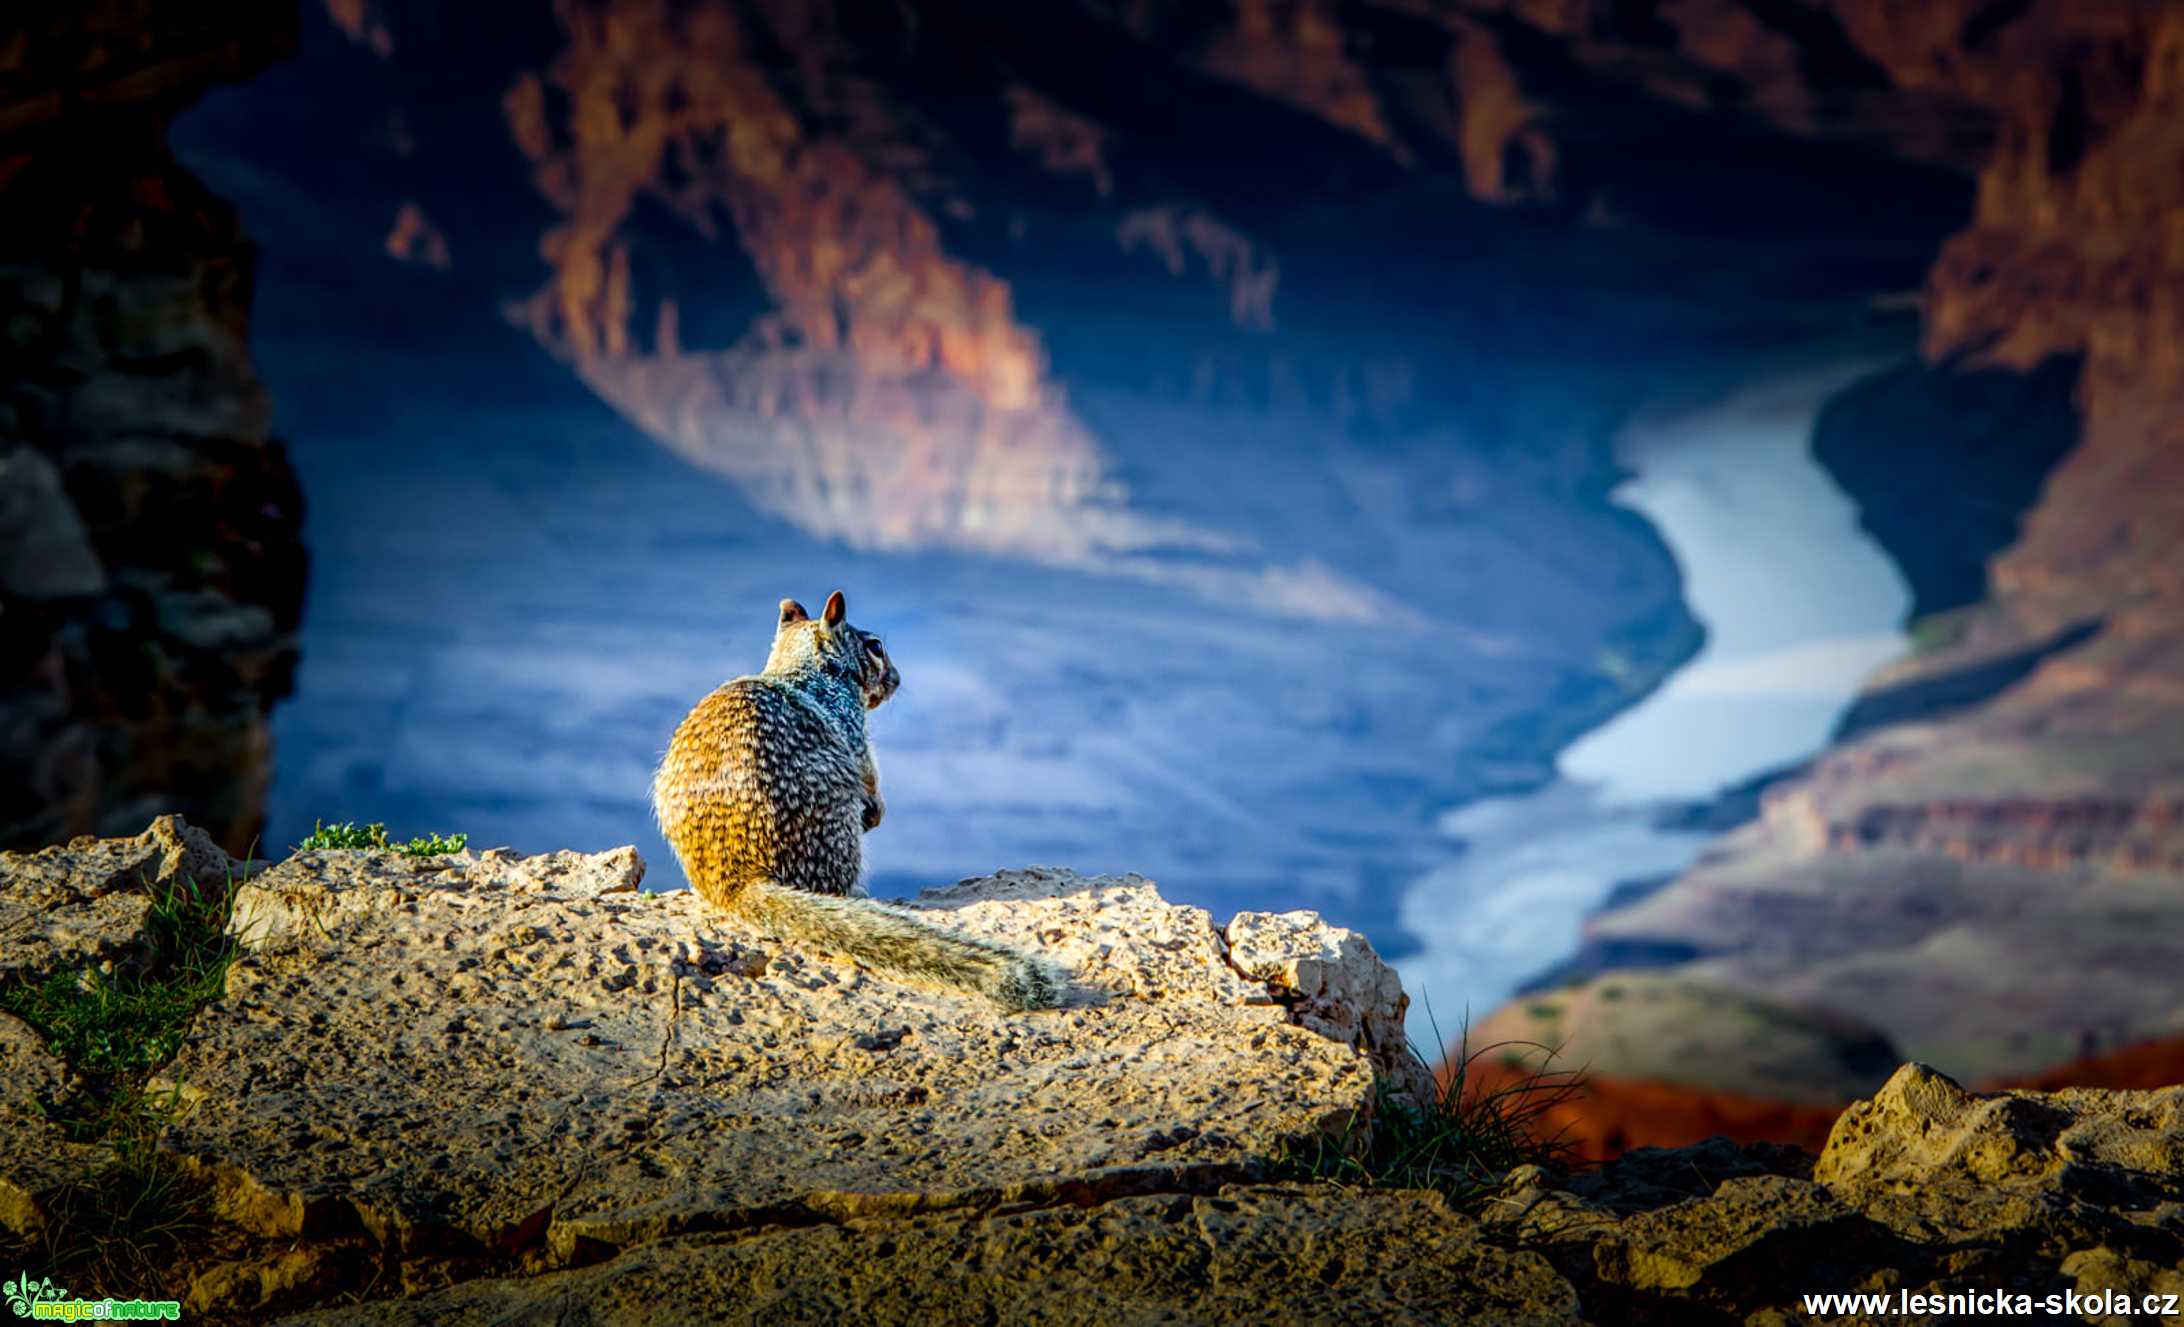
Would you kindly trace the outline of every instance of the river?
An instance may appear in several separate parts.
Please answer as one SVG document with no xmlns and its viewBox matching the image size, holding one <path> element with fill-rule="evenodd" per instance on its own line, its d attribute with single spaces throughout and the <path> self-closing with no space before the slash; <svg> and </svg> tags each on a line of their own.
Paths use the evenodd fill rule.
<svg viewBox="0 0 2184 1327">
<path fill-rule="evenodd" d="M 1886 362 L 1848 355 L 1768 377 L 1701 406 L 1640 413 L 1615 440 L 1618 459 L 1631 474 L 1613 498 L 1650 519 L 1676 555 L 1690 608 L 1708 632 L 1702 650 L 1648 697 L 1562 752 L 1555 781 L 1531 793 L 1472 802 L 1443 812 L 1437 824 L 1457 854 L 1416 881 L 1403 900 L 1401 921 L 1423 946 L 1399 965 L 1413 1003 L 1412 1031 L 1422 1046 L 1450 1037 L 1467 1020 L 1481 1020 L 1527 980 L 1573 952 L 1584 920 L 1620 884 L 1661 878 L 1688 867 L 1712 835 L 1660 827 L 1664 811 L 1817 752 L 1868 672 L 1903 651 L 1908 588 L 1892 561 L 1858 525 L 1855 507 L 1811 455 L 1816 413 L 1831 394 Z"/>
</svg>

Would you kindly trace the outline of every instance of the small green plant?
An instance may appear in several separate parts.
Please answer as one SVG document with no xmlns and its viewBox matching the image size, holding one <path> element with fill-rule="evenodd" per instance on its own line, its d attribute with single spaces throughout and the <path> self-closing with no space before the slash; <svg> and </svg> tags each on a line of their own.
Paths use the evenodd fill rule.
<svg viewBox="0 0 2184 1327">
<path fill-rule="evenodd" d="M 48 1216 L 29 1250 L 42 1266 L 104 1286 L 157 1286 L 167 1257 L 186 1238 L 211 1226 L 202 1186 L 182 1173 L 155 1145 L 157 1136 L 183 1109 L 179 1087 L 151 1088 L 150 1076 L 179 1051 L 199 1010 L 222 997 L 237 950 L 228 922 L 237 882 L 231 875 L 222 889 L 203 889 L 191 878 L 147 885 L 146 956 L 124 964 L 61 969 L 0 989 L 0 1007 L 29 1025 L 53 1051 L 82 1076 L 82 1090 L 66 1101 L 40 1106 L 73 1142 L 103 1144 L 101 1159 L 38 1200 Z"/>
<path fill-rule="evenodd" d="M 1545 1068 L 1554 1055 L 1548 1047 L 1546 1062 L 1507 1081 L 1488 1088 L 1475 1079 L 1472 1068 L 1483 1056 L 1507 1050 L 1509 1042 L 1468 1049 L 1468 1027 L 1455 1055 L 1434 1075 L 1431 1099 L 1420 1103 L 1381 1080 L 1370 1122 L 1353 1121 L 1335 1136 L 1316 1138 L 1288 1158 L 1293 1176 L 1360 1187 L 1434 1189 L 1461 1208 L 1486 1194 L 1512 1169 L 1524 1164 L 1569 1165 L 1576 1154 L 1575 1145 L 1560 1132 L 1544 1133 L 1549 1113 L 1572 1098 L 1581 1084 L 1577 1074 Z M 1430 1070 L 1430 1065 L 1414 1046 L 1407 1052 Z"/>
<path fill-rule="evenodd" d="M 383 824 L 375 822 L 362 827 L 350 821 L 330 826 L 315 820 L 314 831 L 296 846 L 296 851 L 333 850 L 382 850 L 419 858 L 460 853 L 467 848 L 467 834 L 444 835 L 433 833 L 403 841 L 390 840 Z"/>
<path fill-rule="evenodd" d="M 159 1091 L 132 1085 L 114 1088 L 90 1113 L 66 1122 L 67 1131 L 81 1140 L 104 1143 L 105 1158 L 38 1197 L 46 1218 L 25 1250 L 37 1264 L 102 1287 L 155 1290 L 163 1286 L 175 1250 L 209 1234 L 215 1226 L 204 1182 L 189 1175 L 155 1145 L 160 1131 L 183 1111 L 180 1089 Z"/>
<path fill-rule="evenodd" d="M 427 857 L 460 853 L 467 849 L 467 835 L 460 833 L 444 836 L 434 832 L 421 837 L 413 838 L 403 844 L 397 845 L 396 851 L 412 857 Z"/>
<path fill-rule="evenodd" d="M 165 887 L 152 887 L 146 922 L 153 958 L 141 966 L 110 970 L 89 967 L 57 970 L 31 982 L 0 988 L 0 1007 L 30 1025 L 56 1054 L 87 1075 L 125 1078 L 144 1074 L 166 1062 L 178 1050 L 198 1010 L 223 994 L 236 946 L 224 929 L 236 882 L 231 878 L 220 893 L 203 891 L 186 876 Z"/>
<path fill-rule="evenodd" d="M 320 821 L 314 821 L 314 831 L 295 846 L 296 851 L 387 849 L 389 845 L 383 824 L 375 823 L 361 827 L 352 822 L 345 822 L 329 826 Z"/>
</svg>

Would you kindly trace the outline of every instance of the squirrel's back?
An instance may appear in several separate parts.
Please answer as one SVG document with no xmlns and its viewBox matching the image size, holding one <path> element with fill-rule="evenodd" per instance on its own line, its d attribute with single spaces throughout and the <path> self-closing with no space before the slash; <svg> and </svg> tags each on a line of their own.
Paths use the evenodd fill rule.
<svg viewBox="0 0 2184 1327">
<path fill-rule="evenodd" d="M 843 595 L 834 593 L 816 622 L 794 601 L 785 600 L 765 671 L 726 683 L 699 702 L 679 725 L 653 782 L 653 810 L 694 889 L 709 902 L 742 915 L 786 939 L 841 951 L 870 966 L 983 994 L 1013 1009 L 1043 1008 L 1059 1003 L 1064 983 L 1045 960 L 932 925 L 911 911 L 860 898 L 861 834 L 879 824 L 884 814 L 875 762 L 866 738 L 865 713 L 893 695 L 901 678 L 877 637 L 848 625 Z"/>
<path fill-rule="evenodd" d="M 861 869 L 862 766 L 862 723 L 853 736 L 788 683 L 761 675 L 731 680 L 700 701 L 679 725 L 653 784 L 654 809 L 665 835 L 676 850 L 694 887 L 709 901 L 725 908 L 742 887 L 765 880 L 816 893 L 841 895 L 855 892 Z"/>
</svg>

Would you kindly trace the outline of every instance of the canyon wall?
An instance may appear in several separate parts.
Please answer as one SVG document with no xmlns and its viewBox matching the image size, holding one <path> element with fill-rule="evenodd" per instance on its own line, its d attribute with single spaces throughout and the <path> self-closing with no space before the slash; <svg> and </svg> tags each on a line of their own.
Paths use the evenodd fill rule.
<svg viewBox="0 0 2184 1327">
<path fill-rule="evenodd" d="M 1415 611 L 1440 623 L 1420 655 L 1463 668 L 1461 755 L 1399 771 L 1419 804 L 1537 782 L 1558 744 L 1640 694 L 1693 648 L 1664 549 L 1609 504 L 1608 428 L 1663 380 L 1799 338 L 1923 279 L 1923 363 L 1850 390 L 1823 422 L 1820 450 L 1915 584 L 1921 652 L 1876 676 L 1834 751 L 1768 790 L 1760 815 L 1687 876 L 1595 920 L 1581 969 L 1646 954 L 1692 988 L 1806 1008 L 1973 1077 L 2029 1072 L 2184 1028 L 2170 982 L 2184 799 L 2178 418 L 2184 309 L 2184 30 L 2170 8 L 2130 4 L 1700 0 L 1610 6 L 1557 0 L 892 5 L 574 0 L 485 18 L 465 7 L 339 2 L 325 12 L 350 62 L 314 64 L 341 135 L 238 141 L 237 156 L 324 208 L 288 226 L 356 226 L 339 263 L 412 263 L 546 351 L 648 437 L 735 482 L 761 514 L 860 549 L 970 552 L 1163 582 L 1197 599 L 1327 624 Z M 303 582 L 299 499 L 246 351 L 250 253 L 232 215 L 166 155 L 163 122 L 210 81 L 248 76 L 288 45 L 291 17 L 280 5 L 233 7 L 213 22 L 122 4 L 20 21 L 0 81 L 0 288 L 11 371 L 0 409 L 0 742 L 0 837 L 28 844 L 184 809 L 235 848 L 253 832 L 269 764 L 265 709 L 287 689 Z M 1362 572 L 1332 569 L 1229 521 L 1277 456 L 1148 485 L 1187 412 L 1339 456 Z M 1714 1089 L 1704 1040 L 1682 1061 L 1631 1073 Z M 1401 546 L 1406 527 L 1446 525 L 1451 544 Z M 1377 447 L 1424 457 L 1407 472 L 1360 459 Z"/>
<path fill-rule="evenodd" d="M 150 814 L 182 810 L 238 852 L 258 833 L 270 770 L 269 708 L 288 688 L 304 584 L 300 493 L 279 445 L 268 437 L 269 405 L 247 351 L 252 254 L 231 210 L 174 162 L 164 143 L 164 122 L 214 82 L 248 77 L 288 48 L 293 7 L 254 0 L 209 9 L 148 3 L 24 6 L 0 20 L 0 421 L 0 845 L 29 846 L 140 823 Z"/>
<path fill-rule="evenodd" d="M 1851 389 L 1821 422 L 1819 453 L 1862 504 L 1868 528 L 1904 565 L 1918 603 L 1917 652 L 1875 675 L 1831 751 L 1765 790 L 1758 815 L 1679 880 L 1592 920 L 1581 966 L 1612 971 L 1643 953 L 1695 988 L 1798 1002 L 1862 1021 L 1911 1055 L 1977 1078 L 2098 1081 L 2117 1064 L 2174 1063 L 2162 1040 L 2184 1035 L 2178 880 L 2184 866 L 2184 374 L 2184 15 L 2171 6 L 2076 4 L 1844 4 L 1830 6 L 1829 43 L 1864 60 L 1873 97 L 1943 95 L 1987 120 L 1974 217 L 1939 253 L 1923 290 L 1924 364 Z M 1674 1142 L 1722 1089 L 1704 1032 L 1632 1072 L 1657 1096 L 1692 1090 L 1692 1117 L 1630 1140 Z M 1704 53 L 1686 26 L 1677 50 L 1728 74 L 1747 66 Z M 1537 1029 L 1537 1020 L 1515 1005 L 1490 1030 Z"/>
</svg>

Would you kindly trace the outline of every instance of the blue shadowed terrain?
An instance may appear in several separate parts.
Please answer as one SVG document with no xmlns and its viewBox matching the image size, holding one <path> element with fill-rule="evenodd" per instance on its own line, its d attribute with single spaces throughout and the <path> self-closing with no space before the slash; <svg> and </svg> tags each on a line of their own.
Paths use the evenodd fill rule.
<svg viewBox="0 0 2184 1327">
<path fill-rule="evenodd" d="M 912 454 L 879 482 L 866 462 L 904 443 L 820 423 L 759 430 L 706 381 L 805 384 L 794 352 L 753 351 L 744 330 L 769 306 L 746 253 L 643 208 L 629 222 L 640 300 L 673 300 L 678 335 L 577 369 L 525 334 L 513 309 L 541 280 L 538 235 L 550 220 L 500 120 L 500 78 L 441 70 L 415 48 L 385 67 L 310 17 L 299 57 L 183 116 L 175 144 L 261 242 L 252 342 L 310 503 L 311 582 L 296 695 L 279 710 L 268 842 L 293 843 L 317 820 L 369 819 L 529 850 L 638 843 L 660 888 L 681 883 L 644 805 L 650 768 L 691 701 L 763 660 L 776 600 L 847 590 L 855 622 L 885 635 L 906 686 L 872 724 L 891 815 L 867 846 L 876 891 L 891 894 L 1028 862 L 1151 875 L 1170 895 L 1214 910 L 1315 908 L 1426 964 L 1486 943 L 1499 955 L 1435 998 L 1478 1005 L 1561 956 L 1581 916 L 1619 880 L 1680 864 L 1612 785 L 1683 798 L 1810 749 L 1876 651 L 1837 648 L 1844 624 L 1687 599 L 1748 524 L 1810 498 L 1842 507 L 1807 453 L 1811 401 L 1754 408 L 1752 446 L 1738 444 L 1737 393 L 1811 366 L 1902 353 L 1902 333 L 1870 327 L 1864 293 L 1908 282 L 1958 193 L 1869 235 L 1829 213 L 1827 177 L 1755 168 L 1739 206 L 1695 224 L 1655 170 L 1627 206 L 1662 212 L 1667 228 L 1575 226 L 1484 209 L 1446 179 L 1399 180 L 1377 167 L 1315 197 L 1266 192 L 1315 187 L 1314 138 L 1212 171 L 1209 142 L 1175 138 L 1159 171 L 1193 170 L 1281 276 L 1267 309 L 1248 316 L 1117 238 L 1115 215 L 1072 208 L 993 166 L 1007 227 L 964 221 L 948 242 L 1003 278 L 1049 364 L 1040 428 L 969 463 Z M 1618 757 L 1625 775 L 1557 782 L 1558 752 L 1649 694 L 1702 645 L 1702 621 L 1734 648 L 1701 655 L 1700 670 L 1794 668 L 1794 696 L 1764 679 L 1658 692 L 1674 723 Z M 1830 519 L 1789 555 L 1825 583 L 1837 563 L 1864 647 L 1888 638 L 1902 603 L 1853 525 Z M 1498 864 L 1486 798 L 1519 798 L 1525 841 L 1564 844 L 1552 889 Z M 389 258 L 388 223 L 415 194 L 446 234 L 446 265 Z M 414 143 L 334 160 L 327 143 L 380 141 L 393 77 Z M 1683 450 L 1725 487 L 1711 509 L 1672 511 Z M 899 533 L 904 493 L 954 516 L 940 537 Z M 909 393 L 899 408 L 946 420 L 954 398 Z M 1083 494 L 1040 479 L 1076 464 L 1099 473 Z M 1707 742 L 1762 731 L 1751 752 L 1701 758 Z M 518 34 L 494 58 L 537 64 Z"/>
</svg>

